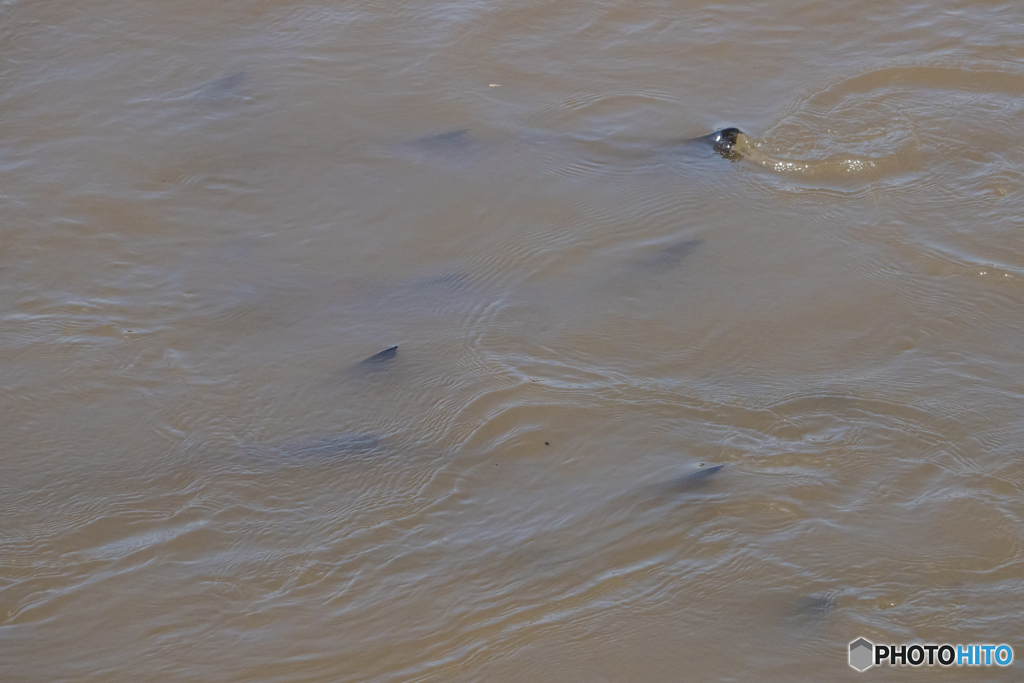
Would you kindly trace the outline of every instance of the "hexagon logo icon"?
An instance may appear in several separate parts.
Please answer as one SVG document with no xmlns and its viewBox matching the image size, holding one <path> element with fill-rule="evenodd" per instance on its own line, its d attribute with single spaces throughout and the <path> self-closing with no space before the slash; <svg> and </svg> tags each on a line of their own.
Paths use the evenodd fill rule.
<svg viewBox="0 0 1024 683">
<path fill-rule="evenodd" d="M 859 638 L 849 644 L 849 662 L 850 666 L 859 671 L 864 671 L 873 665 L 873 653 L 874 647 L 872 643 L 863 638 Z"/>
</svg>

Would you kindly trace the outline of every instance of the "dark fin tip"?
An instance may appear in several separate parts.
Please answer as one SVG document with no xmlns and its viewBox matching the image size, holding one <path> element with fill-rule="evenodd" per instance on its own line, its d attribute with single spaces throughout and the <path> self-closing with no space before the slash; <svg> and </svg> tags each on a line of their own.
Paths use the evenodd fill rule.
<svg viewBox="0 0 1024 683">
<path fill-rule="evenodd" d="M 395 345 L 369 357 L 360 362 L 360 365 L 368 365 L 381 363 L 394 358 L 397 354 L 398 345 Z"/>
<path fill-rule="evenodd" d="M 701 485 L 705 483 L 716 473 L 724 468 L 724 464 L 707 467 L 702 467 L 671 482 L 669 486 L 677 492 L 682 492 Z"/>
</svg>

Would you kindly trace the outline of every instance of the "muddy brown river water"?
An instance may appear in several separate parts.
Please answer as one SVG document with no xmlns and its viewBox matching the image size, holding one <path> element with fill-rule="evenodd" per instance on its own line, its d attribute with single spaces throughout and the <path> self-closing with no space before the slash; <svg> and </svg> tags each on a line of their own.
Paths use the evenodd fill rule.
<svg viewBox="0 0 1024 683">
<path fill-rule="evenodd" d="M 673 681 L 1022 680 L 1024 619 L 1024 6 L 1017 2 L 576 2 L 475 0 L 377 2 L 2 0 L 0 14 L 0 682 Z M 1009 666 L 884 666 L 861 674 L 848 665 L 848 644 L 861 636 L 876 644 L 1009 644 L 1018 656 Z M 756 145 L 730 161 L 690 139 L 732 125 Z"/>
</svg>

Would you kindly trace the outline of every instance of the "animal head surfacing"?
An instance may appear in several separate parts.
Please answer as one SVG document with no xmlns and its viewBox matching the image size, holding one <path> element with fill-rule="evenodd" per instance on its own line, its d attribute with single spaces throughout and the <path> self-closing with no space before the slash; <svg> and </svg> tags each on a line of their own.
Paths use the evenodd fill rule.
<svg viewBox="0 0 1024 683">
<path fill-rule="evenodd" d="M 719 154 L 728 159 L 737 159 L 749 144 L 749 138 L 744 132 L 737 128 L 733 127 L 729 127 L 715 132 L 704 137 L 712 144 L 713 149 Z"/>
</svg>

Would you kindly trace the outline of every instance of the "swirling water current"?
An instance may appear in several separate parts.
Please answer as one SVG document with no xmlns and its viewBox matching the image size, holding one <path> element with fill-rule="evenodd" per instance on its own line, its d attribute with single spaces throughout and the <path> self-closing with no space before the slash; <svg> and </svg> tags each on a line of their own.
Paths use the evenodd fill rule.
<svg viewBox="0 0 1024 683">
<path fill-rule="evenodd" d="M 640 2 L 242 0 L 234 3 L 5 0 L 0 12 L 0 682 L 643 681 L 858 681 L 847 661 L 848 643 L 1009 643 L 1024 657 L 1024 6 L 1013 2 Z M 734 125 L 760 139 L 763 152 L 813 171 L 727 160 L 682 140 Z M 884 671 L 891 679 L 1021 680 L 1021 663 L 1006 667 Z"/>
</svg>

